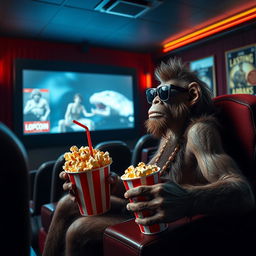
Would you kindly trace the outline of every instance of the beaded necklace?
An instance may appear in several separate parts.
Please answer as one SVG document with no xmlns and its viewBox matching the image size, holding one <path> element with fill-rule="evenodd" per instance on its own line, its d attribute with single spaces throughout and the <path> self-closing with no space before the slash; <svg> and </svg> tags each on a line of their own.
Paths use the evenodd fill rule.
<svg viewBox="0 0 256 256">
<path fill-rule="evenodd" d="M 161 169 L 161 174 L 163 174 L 169 166 L 171 162 L 173 162 L 176 156 L 178 151 L 179 151 L 180 147 L 179 142 L 175 147 L 174 149 L 168 158 L 164 165 Z M 166 148 L 169 141 L 171 137 L 170 135 L 166 140 L 165 144 L 162 147 L 160 151 L 158 156 L 156 157 L 155 164 L 157 165 L 163 153 Z"/>
</svg>

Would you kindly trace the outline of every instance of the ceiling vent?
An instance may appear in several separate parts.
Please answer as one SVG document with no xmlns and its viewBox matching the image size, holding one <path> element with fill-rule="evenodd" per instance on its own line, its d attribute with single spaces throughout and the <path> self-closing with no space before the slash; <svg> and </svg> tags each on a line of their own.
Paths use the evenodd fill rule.
<svg viewBox="0 0 256 256">
<path fill-rule="evenodd" d="M 143 0 L 102 0 L 95 8 L 95 10 L 115 15 L 118 15 L 131 18 L 136 18 L 140 16 L 151 9 L 154 8 L 159 5 L 162 1 L 158 0 L 153 0 L 149 1 Z"/>
</svg>

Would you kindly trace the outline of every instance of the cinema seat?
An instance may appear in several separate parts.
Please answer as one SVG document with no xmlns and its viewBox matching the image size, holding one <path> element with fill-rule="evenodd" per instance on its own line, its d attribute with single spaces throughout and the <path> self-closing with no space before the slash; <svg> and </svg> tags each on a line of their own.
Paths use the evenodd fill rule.
<svg viewBox="0 0 256 256">
<path fill-rule="evenodd" d="M 51 182 L 53 169 L 55 162 L 56 161 L 52 160 L 43 163 L 40 165 L 36 173 L 34 183 L 34 189 L 32 206 L 30 210 L 33 217 L 34 216 L 40 215 L 41 205 L 45 204 L 50 202 L 51 190 Z"/>
<path fill-rule="evenodd" d="M 50 202 L 53 203 L 58 201 L 64 194 L 63 188 L 63 184 L 64 182 L 59 177 L 60 172 L 63 171 L 63 166 L 65 161 L 64 156 L 64 154 L 61 154 L 57 159 L 53 167 L 53 170 L 51 182 L 51 193 Z"/>
<path fill-rule="evenodd" d="M 104 152 L 108 151 L 110 155 L 112 158 L 111 170 L 119 175 L 121 175 L 124 171 L 131 163 L 131 152 L 128 145 L 124 142 L 119 140 L 112 140 L 110 141 L 105 141 L 100 143 L 95 146 L 95 149 L 98 149 Z"/>
<path fill-rule="evenodd" d="M 1 163 L 0 172 L 1 202 L 2 207 L 0 212 L 1 226 L 0 230 L 1 240 L 1 255 L 22 255 L 26 256 L 30 255 L 30 236 L 31 234 L 30 229 L 29 196 L 29 185 L 27 153 L 23 145 L 14 133 L 6 126 L 0 122 L 0 139 L 1 143 L 0 152 L 0 159 Z"/>
<path fill-rule="evenodd" d="M 50 179 L 48 186 L 49 192 L 49 200 L 43 205 L 41 205 L 40 210 L 40 224 L 36 244 L 37 242 L 38 251 L 43 254 L 43 250 L 48 230 L 55 210 L 56 205 L 58 201 L 64 194 L 63 187 L 62 188 L 63 182 L 59 177 L 59 173 L 63 170 L 62 167 L 64 163 L 64 154 L 61 154 L 56 160 L 53 164 L 52 171 L 49 175 L 49 179 Z"/>
<path fill-rule="evenodd" d="M 157 147 L 159 143 L 159 139 L 154 138 L 153 136 L 149 134 L 146 134 L 141 137 L 140 138 L 136 143 L 134 148 L 132 154 L 131 164 L 135 166 L 141 161 L 144 160 L 142 155 L 144 150 L 152 147 L 156 148 Z"/>
<path fill-rule="evenodd" d="M 168 230 L 158 235 L 143 235 L 139 230 L 133 219 L 107 228 L 104 233 L 104 256 L 116 255 L 142 256 L 161 255 L 183 256 L 188 255 L 250 255 L 255 254 L 256 228 L 256 210 L 255 209 L 242 216 L 215 217 L 199 215 L 188 218 L 180 219 L 169 224 Z M 218 117 L 222 126 L 221 135 L 223 139 L 225 149 L 236 161 L 243 172 L 251 183 L 255 193 L 256 181 L 256 149 L 255 145 L 256 141 L 256 96 L 238 94 L 236 95 L 226 95 L 215 97 L 214 102 L 218 110 Z"/>
<path fill-rule="evenodd" d="M 53 168 L 55 161 L 51 160 L 53 161 L 49 161 L 42 163 L 36 171 L 36 172 L 34 180 L 34 186 L 33 199 L 30 203 L 31 222 L 32 230 L 32 245 L 33 247 L 37 252 L 38 248 L 38 239 L 39 231 L 41 227 L 41 206 L 45 204 L 50 203 L 51 187 L 51 183 Z"/>
</svg>

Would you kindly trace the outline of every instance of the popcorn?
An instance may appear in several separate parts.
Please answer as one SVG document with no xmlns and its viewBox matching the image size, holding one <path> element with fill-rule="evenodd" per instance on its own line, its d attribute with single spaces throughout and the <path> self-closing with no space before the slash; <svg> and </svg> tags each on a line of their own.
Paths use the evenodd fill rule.
<svg viewBox="0 0 256 256">
<path fill-rule="evenodd" d="M 156 165 L 148 165 L 144 164 L 146 163 L 140 162 L 137 167 L 135 167 L 132 165 L 128 167 L 125 171 L 125 175 L 124 173 L 121 178 L 124 179 L 132 178 L 136 178 L 146 176 L 151 174 L 159 170 L 159 167 Z"/>
<path fill-rule="evenodd" d="M 94 154 L 93 158 L 90 153 L 89 147 L 83 147 L 83 146 L 79 148 L 76 146 L 72 146 L 70 149 L 71 152 L 67 152 L 64 154 L 65 162 L 63 169 L 68 172 L 80 172 L 87 171 L 93 169 L 102 167 L 108 165 L 112 163 L 112 158 L 110 157 L 108 152 L 103 152 L 96 149 L 93 149 L 93 156 Z"/>
</svg>

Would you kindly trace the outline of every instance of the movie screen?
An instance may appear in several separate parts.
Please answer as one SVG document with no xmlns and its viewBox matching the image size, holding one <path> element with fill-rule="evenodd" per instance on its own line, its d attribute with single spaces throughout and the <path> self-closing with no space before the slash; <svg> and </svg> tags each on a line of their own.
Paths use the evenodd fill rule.
<svg viewBox="0 0 256 256">
<path fill-rule="evenodd" d="M 73 123 L 72 120 L 76 120 L 87 126 L 92 131 L 97 131 L 134 128 L 133 76 L 124 74 L 107 74 L 89 73 L 60 71 L 38 70 L 32 70 L 24 69 L 22 74 L 23 94 L 23 135 L 40 134 L 54 134 L 76 132 L 80 132 L 84 129 Z"/>
</svg>

